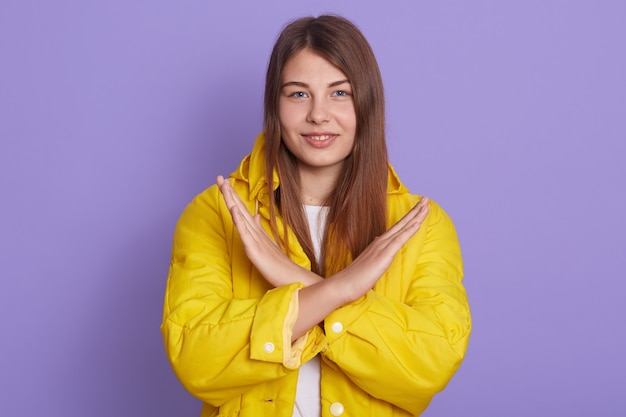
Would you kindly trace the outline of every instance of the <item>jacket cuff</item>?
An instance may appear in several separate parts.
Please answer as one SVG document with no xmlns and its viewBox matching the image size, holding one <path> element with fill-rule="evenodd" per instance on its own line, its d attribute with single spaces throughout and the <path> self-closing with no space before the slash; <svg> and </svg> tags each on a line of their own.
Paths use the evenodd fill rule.
<svg viewBox="0 0 626 417">
<path fill-rule="evenodd" d="M 332 347 L 332 344 L 349 332 L 351 327 L 373 303 L 376 296 L 375 292 L 370 290 L 356 301 L 349 303 L 337 309 L 328 316 L 326 318 L 324 322 L 324 328 L 329 347 Z"/>
<path fill-rule="evenodd" d="M 281 363 L 289 369 L 297 369 L 301 364 L 301 356 L 307 340 L 307 335 L 300 337 L 292 345 L 291 341 L 294 326 L 298 316 L 299 302 L 298 291 L 305 286 L 299 282 L 275 288 L 267 292 L 259 302 L 251 329 L 250 344 L 250 359 L 277 363 Z"/>
</svg>

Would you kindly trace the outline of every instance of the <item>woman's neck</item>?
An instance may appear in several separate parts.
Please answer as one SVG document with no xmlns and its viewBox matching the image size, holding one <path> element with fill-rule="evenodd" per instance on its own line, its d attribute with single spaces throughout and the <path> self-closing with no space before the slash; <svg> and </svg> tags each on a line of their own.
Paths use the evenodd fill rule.
<svg viewBox="0 0 626 417">
<path fill-rule="evenodd" d="M 300 196 L 302 204 L 311 205 L 323 205 L 326 199 L 332 192 L 335 189 L 339 173 L 335 170 L 316 170 L 314 171 L 300 168 Z"/>
</svg>

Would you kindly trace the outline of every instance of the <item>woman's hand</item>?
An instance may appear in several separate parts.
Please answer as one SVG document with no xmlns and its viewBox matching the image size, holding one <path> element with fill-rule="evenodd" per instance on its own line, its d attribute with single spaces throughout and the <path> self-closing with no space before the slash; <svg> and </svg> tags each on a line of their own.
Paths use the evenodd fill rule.
<svg viewBox="0 0 626 417">
<path fill-rule="evenodd" d="M 349 266 L 332 277 L 340 287 L 346 298 L 346 302 L 354 301 L 370 290 L 390 266 L 396 254 L 419 229 L 429 212 L 428 197 L 423 197 L 405 216 L 383 234 L 375 239 Z"/>
<path fill-rule="evenodd" d="M 299 293 L 299 314 L 293 330 L 292 341 L 301 336 L 312 327 L 323 320 L 336 309 L 348 303 L 356 300 L 370 290 L 390 266 L 396 254 L 419 229 L 429 211 L 428 199 L 424 197 L 401 219 L 397 223 L 376 239 L 346 268 L 329 278 L 303 289 Z"/>
<path fill-rule="evenodd" d="M 266 280 L 275 287 L 296 282 L 300 282 L 306 286 L 311 285 L 322 280 L 319 276 L 297 265 L 289 259 L 276 243 L 270 238 L 261 225 L 259 215 L 252 216 L 227 179 L 219 175 L 216 182 L 224 198 L 235 225 L 241 237 L 246 254 L 250 260 L 261 273 Z"/>
</svg>

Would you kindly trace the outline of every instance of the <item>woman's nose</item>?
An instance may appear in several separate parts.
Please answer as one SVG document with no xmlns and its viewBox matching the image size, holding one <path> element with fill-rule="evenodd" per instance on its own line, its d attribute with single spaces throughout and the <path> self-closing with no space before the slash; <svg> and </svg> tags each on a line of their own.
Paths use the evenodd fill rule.
<svg viewBox="0 0 626 417">
<path fill-rule="evenodd" d="M 316 99 L 312 100 L 310 109 L 307 117 L 308 121 L 316 124 L 327 123 L 330 119 L 330 112 L 327 104 L 324 100 Z"/>
</svg>

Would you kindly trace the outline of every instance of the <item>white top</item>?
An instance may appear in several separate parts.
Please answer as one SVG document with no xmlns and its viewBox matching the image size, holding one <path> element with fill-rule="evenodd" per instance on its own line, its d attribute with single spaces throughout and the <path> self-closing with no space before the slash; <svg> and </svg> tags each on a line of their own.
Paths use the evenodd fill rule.
<svg viewBox="0 0 626 417">
<path fill-rule="evenodd" d="M 315 256 L 319 267 L 319 261 L 321 253 L 321 246 L 327 215 L 330 207 L 322 206 L 316 206 L 304 205 L 304 207 L 308 222 L 311 235 L 311 239 L 314 247 Z"/>
<path fill-rule="evenodd" d="M 300 367 L 297 385 L 293 417 L 321 417 L 321 411 L 320 370 L 320 356 L 316 355 L 315 357 L 305 363 Z M 326 218 L 329 208 L 322 206 L 313 206 L 305 205 L 304 208 L 307 217 L 316 259 L 319 262 L 321 251 L 321 242 L 323 237 Z"/>
</svg>

